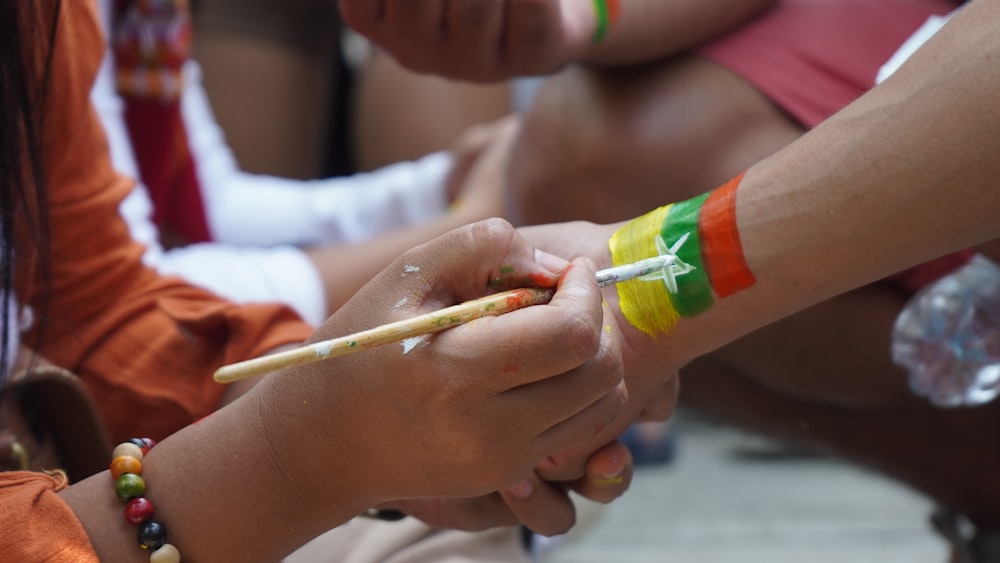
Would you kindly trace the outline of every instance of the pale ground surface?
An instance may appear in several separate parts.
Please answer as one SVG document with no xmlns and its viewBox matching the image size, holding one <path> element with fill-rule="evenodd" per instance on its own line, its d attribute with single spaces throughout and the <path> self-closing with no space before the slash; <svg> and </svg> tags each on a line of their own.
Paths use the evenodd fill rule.
<svg viewBox="0 0 1000 563">
<path fill-rule="evenodd" d="M 593 525 L 578 535 L 572 535 L 540 558 L 540 563 L 943 563 L 947 562 L 947 548 L 927 524 L 930 502 L 883 478 L 826 458 L 808 456 L 788 459 L 746 456 L 739 453 L 770 447 L 764 442 L 683 416 L 674 422 L 679 440 L 678 456 L 672 465 L 641 469 L 626 496 L 593 515 Z"/>
</svg>

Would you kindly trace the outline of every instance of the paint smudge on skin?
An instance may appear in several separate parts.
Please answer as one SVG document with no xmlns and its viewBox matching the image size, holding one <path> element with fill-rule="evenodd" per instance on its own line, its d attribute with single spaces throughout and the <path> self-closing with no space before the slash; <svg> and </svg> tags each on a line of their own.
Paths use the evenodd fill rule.
<svg viewBox="0 0 1000 563">
<path fill-rule="evenodd" d="M 403 268 L 402 276 L 406 276 L 412 274 L 418 273 L 422 270 L 419 266 L 407 264 Z"/>
<path fill-rule="evenodd" d="M 408 297 L 404 297 L 395 303 L 395 304 L 392 308 L 393 311 L 396 312 L 400 310 L 408 301 Z"/>
<path fill-rule="evenodd" d="M 518 274 L 514 265 L 502 265 L 499 274 L 489 279 L 487 283 L 488 287 L 495 290 L 502 290 L 520 287 L 549 287 L 553 285 L 553 277 L 540 273 L 522 274 Z"/>
<path fill-rule="evenodd" d="M 418 336 L 405 339 L 401 342 L 403 350 L 404 355 L 409 353 L 419 345 L 423 343 L 427 340 L 427 335 Z"/>
<path fill-rule="evenodd" d="M 624 480 L 624 476 L 619 476 L 611 478 L 595 478 L 591 479 L 592 484 L 603 487 L 607 486 L 623 484 Z"/>
<path fill-rule="evenodd" d="M 654 256 L 669 256 L 674 259 L 661 270 L 618 284 L 619 307 L 629 323 L 650 336 L 671 331 L 680 318 L 698 315 L 712 307 L 717 297 L 723 298 L 749 287 L 756 281 L 745 259 L 737 230 L 735 208 L 736 190 L 742 178 L 741 174 L 714 191 L 685 201 L 659 208 L 626 224 L 611 237 L 609 244 L 614 265 L 618 266 L 632 263 Z"/>
</svg>

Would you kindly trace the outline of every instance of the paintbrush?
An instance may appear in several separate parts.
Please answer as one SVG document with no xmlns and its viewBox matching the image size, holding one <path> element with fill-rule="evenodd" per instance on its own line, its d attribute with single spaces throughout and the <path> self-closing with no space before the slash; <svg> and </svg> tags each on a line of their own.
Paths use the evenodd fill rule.
<svg viewBox="0 0 1000 563">
<path fill-rule="evenodd" d="M 528 287 L 505 291 L 445 308 L 415 317 L 386 324 L 349 335 L 310 344 L 294 349 L 220 367 L 214 374 L 214 381 L 222 383 L 228 383 L 285 368 L 340 356 L 364 349 L 436 333 L 483 317 L 500 315 L 526 307 L 549 302 L 554 294 L 554 288 L 532 288 Z M 634 263 L 601 270 L 596 273 L 597 283 L 601 287 L 641 277 L 665 269 L 675 261 L 673 256 L 665 255 L 642 260 Z"/>
</svg>

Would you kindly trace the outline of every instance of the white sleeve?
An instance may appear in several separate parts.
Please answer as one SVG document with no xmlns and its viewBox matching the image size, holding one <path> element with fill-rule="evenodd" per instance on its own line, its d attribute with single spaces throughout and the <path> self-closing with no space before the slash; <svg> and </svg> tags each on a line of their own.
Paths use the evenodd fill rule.
<svg viewBox="0 0 1000 563">
<path fill-rule="evenodd" d="M 116 92 L 113 63 L 107 50 L 91 91 L 91 101 L 98 115 L 106 135 L 113 166 L 118 173 L 135 179 L 139 179 L 138 166 L 132 147 L 124 116 L 124 103 Z M 152 204 L 145 186 L 137 181 L 130 193 L 120 205 L 120 212 L 128 224 L 133 238 L 147 248 L 143 258 L 147 264 L 156 263 L 163 251 L 159 244 L 158 231 L 152 220 Z M 102 20 L 106 30 L 110 16 L 110 0 L 101 0 L 100 5 Z"/>
<path fill-rule="evenodd" d="M 168 250 L 156 266 L 162 274 L 178 276 L 236 302 L 263 302 L 276 301 L 288 304 L 306 321 L 318 327 L 326 318 L 327 305 L 323 281 L 310 259 L 298 248 L 293 246 L 253 247 L 241 247 L 216 243 L 200 243 Z"/>
<path fill-rule="evenodd" d="M 445 153 L 434 153 L 417 161 L 394 164 L 372 172 L 338 178 L 304 181 L 252 174 L 241 171 L 215 120 L 201 82 L 201 68 L 192 60 L 185 68 L 186 83 L 182 101 L 182 108 L 191 151 L 196 157 L 196 166 L 211 233 L 216 241 L 243 245 L 302 244 L 358 241 L 397 228 L 426 221 L 445 210 L 445 181 L 451 166 L 451 157 Z"/>
<path fill-rule="evenodd" d="M 882 66 L 877 74 L 876 84 L 881 83 L 893 73 L 928 40 L 946 24 L 957 11 L 957 10 L 943 16 L 932 15 L 902 44 L 888 61 Z"/>
<path fill-rule="evenodd" d="M 164 274 L 179 276 L 194 284 L 202 286 L 236 302 L 283 302 L 289 304 L 307 321 L 317 326 L 324 321 L 327 307 L 323 283 L 313 264 L 300 249 L 288 245 L 269 248 L 242 248 L 231 245 L 207 243 L 164 251 L 159 243 L 157 229 L 152 220 L 152 203 L 144 185 L 137 181 L 132 191 L 122 202 L 119 209 L 134 239 L 145 246 L 144 262 Z M 138 179 L 138 169 L 123 114 L 123 102 L 115 90 L 112 62 L 106 55 L 91 94 L 91 99 L 106 132 L 113 164 L 119 173 Z M 109 0 L 102 0 L 102 14 L 106 12 Z"/>
</svg>

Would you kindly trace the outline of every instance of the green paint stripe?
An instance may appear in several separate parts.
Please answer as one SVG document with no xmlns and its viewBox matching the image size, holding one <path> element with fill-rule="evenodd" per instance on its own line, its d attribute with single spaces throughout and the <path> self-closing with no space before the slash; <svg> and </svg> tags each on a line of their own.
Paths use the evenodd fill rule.
<svg viewBox="0 0 1000 563">
<path fill-rule="evenodd" d="M 610 25 L 608 8 L 605 0 L 593 0 L 597 21 L 595 30 L 593 35 L 592 40 L 595 43 L 602 41 L 608 30 Z"/>
<path fill-rule="evenodd" d="M 710 281 L 702 260 L 701 245 L 697 227 L 700 209 L 708 195 L 707 193 L 698 197 L 677 203 L 672 206 L 660 232 L 667 247 L 671 248 L 686 234 L 687 238 L 676 254 L 681 262 L 692 267 L 692 270 L 676 277 L 678 291 L 670 296 L 675 309 L 682 317 L 692 317 L 705 311 L 715 304 Z"/>
</svg>

